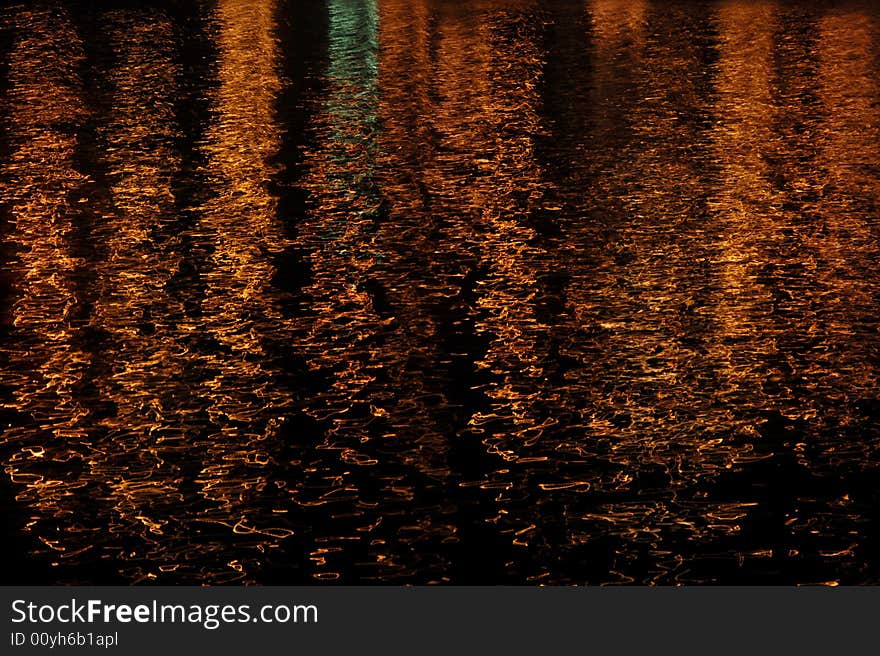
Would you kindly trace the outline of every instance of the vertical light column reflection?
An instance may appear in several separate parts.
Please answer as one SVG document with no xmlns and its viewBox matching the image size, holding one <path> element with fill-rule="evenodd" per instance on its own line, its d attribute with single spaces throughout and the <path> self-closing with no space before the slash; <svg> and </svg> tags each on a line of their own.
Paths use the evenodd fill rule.
<svg viewBox="0 0 880 656">
<path fill-rule="evenodd" d="M 9 272 L 13 278 L 12 313 L 13 328 L 4 354 L 9 360 L 3 371 L 3 383 L 14 390 L 10 408 L 18 412 L 16 425 L 4 431 L 3 442 L 15 451 L 3 469 L 15 484 L 22 486 L 17 498 L 29 508 L 28 528 L 62 559 L 72 551 L 61 518 L 69 514 L 71 499 L 79 495 L 85 483 L 78 474 L 85 459 L 85 447 L 91 428 L 78 393 L 90 363 L 90 355 L 75 338 L 79 329 L 74 320 L 79 303 L 76 277 L 84 262 L 73 248 L 81 192 L 88 179 L 76 166 L 77 129 L 86 118 L 79 67 L 83 59 L 83 45 L 66 11 L 20 8 L 11 9 L 3 18 L 15 36 L 7 64 L 10 86 L 6 102 L 10 155 L 3 164 L 1 189 L 14 227 L 8 238 L 14 247 L 15 256 Z"/>
<path fill-rule="evenodd" d="M 644 47 L 646 14 L 648 6 L 647 0 L 591 0 L 587 4 L 591 25 L 594 48 L 592 53 L 594 64 L 593 91 L 596 113 L 596 128 L 604 132 L 613 131 L 615 127 L 627 122 L 626 104 L 634 99 L 627 95 L 627 84 L 631 79 L 633 69 L 637 67 Z"/>
<path fill-rule="evenodd" d="M 277 168 L 270 162 L 281 144 L 274 104 L 281 87 L 275 25 L 276 1 L 219 0 L 214 13 L 218 59 L 218 87 L 213 102 L 214 120 L 206 131 L 204 151 L 206 158 L 205 174 L 214 196 L 202 206 L 193 238 L 209 253 L 200 277 L 204 285 L 201 327 L 213 342 L 205 356 L 206 379 L 202 384 L 209 423 L 204 439 L 204 460 L 196 480 L 208 505 L 196 518 L 220 525 L 236 535 L 243 554 L 233 559 L 228 547 L 216 546 L 228 559 L 227 577 L 249 576 L 261 554 L 292 533 L 268 495 L 272 489 L 266 477 L 281 418 L 293 400 L 276 381 L 270 342 L 290 340 L 290 328 L 278 307 L 279 297 L 272 284 L 276 270 L 273 260 L 287 245 L 276 215 L 277 201 L 267 187 Z"/>
<path fill-rule="evenodd" d="M 783 379 L 771 290 L 763 284 L 766 268 L 785 239 L 778 228 L 781 221 L 779 192 L 772 187 L 773 172 L 767 157 L 767 145 L 779 138 L 773 121 L 775 109 L 773 65 L 775 40 L 780 28 L 777 3 L 752 4 L 733 0 L 719 6 L 716 20 L 719 34 L 715 111 L 718 119 L 711 132 L 713 155 L 718 166 L 716 189 L 708 201 L 712 220 L 707 226 L 705 238 L 714 250 L 710 258 L 712 277 L 708 296 L 694 310 L 709 323 L 705 373 L 700 377 L 712 391 L 712 404 L 699 415 L 701 420 L 721 444 L 735 445 L 730 452 L 730 468 L 734 476 L 752 474 L 751 466 L 767 458 L 766 450 L 755 451 L 751 443 L 758 436 L 759 412 L 781 401 L 781 394 L 770 403 L 766 381 L 779 381 Z M 750 514 L 777 513 L 770 494 L 758 503 L 745 494 L 745 499 L 724 504 L 706 504 L 702 509 L 713 516 L 735 516 L 729 535 L 739 533 L 738 525 L 747 523 Z M 762 541 L 741 543 L 740 562 L 755 563 L 770 556 L 776 546 L 767 534 Z M 772 527 L 779 538 L 784 528 L 778 523 Z"/>
<path fill-rule="evenodd" d="M 717 13 L 720 34 L 717 113 L 720 120 L 712 133 L 719 166 L 719 190 L 710 203 L 717 224 L 718 253 L 714 260 L 718 291 L 707 309 L 714 318 L 714 340 L 711 348 L 712 356 L 719 366 L 720 388 L 715 395 L 729 407 L 724 414 L 714 413 L 717 429 L 753 430 L 743 407 L 762 407 L 761 390 L 755 383 L 777 352 L 769 315 L 773 296 L 757 280 L 767 255 L 768 240 L 782 238 L 776 226 L 779 218 L 777 197 L 769 182 L 771 173 L 764 155 L 764 145 L 776 139 L 772 122 L 774 101 L 771 93 L 773 42 L 777 27 L 774 5 L 755 5 L 735 1 L 723 4 Z"/>
<path fill-rule="evenodd" d="M 597 41 L 597 53 L 613 59 L 635 57 L 644 43 L 645 34 L 644 30 L 646 11 L 648 4 L 647 0 L 588 0 L 587 7 Z"/>
<path fill-rule="evenodd" d="M 245 373 L 259 364 L 249 364 L 243 356 L 262 354 L 258 321 L 279 319 L 277 311 L 273 306 L 270 284 L 274 270 L 270 257 L 283 249 L 284 243 L 275 213 L 276 199 L 266 188 L 276 168 L 268 160 L 277 153 L 280 143 L 279 129 L 274 114 L 274 102 L 280 90 L 274 17 L 277 5 L 274 1 L 220 0 L 216 10 L 219 86 L 215 100 L 216 121 L 207 131 L 205 151 L 209 159 L 208 172 L 216 186 L 216 197 L 204 207 L 201 225 L 212 236 L 214 249 L 209 270 L 204 276 L 208 289 L 203 309 L 210 317 L 211 328 L 220 342 L 244 359 Z"/>
<path fill-rule="evenodd" d="M 135 580 L 157 578 L 157 562 L 142 566 L 137 562 L 155 555 L 162 567 L 178 560 L 185 549 L 174 538 L 180 527 L 170 520 L 172 505 L 183 501 L 172 456 L 186 434 L 179 405 L 189 391 L 179 383 L 190 359 L 175 337 L 184 323 L 182 306 L 170 298 L 166 290 L 179 265 L 174 222 L 176 217 L 170 179 L 179 163 L 173 142 L 176 136 L 173 107 L 177 75 L 173 24 L 164 14 L 148 12 L 111 12 L 102 17 L 102 25 L 116 59 L 107 73 L 110 109 L 98 131 L 104 145 L 113 209 L 95 222 L 94 239 L 106 249 L 106 259 L 100 264 L 91 325 L 107 337 L 102 355 L 107 373 L 95 382 L 103 397 L 112 401 L 115 411 L 99 423 L 107 436 L 95 444 L 89 464 L 89 477 L 105 491 L 93 500 L 101 509 L 106 536 L 101 548 L 123 563 L 125 575 Z M 138 548 L 123 549 L 121 541 L 137 537 Z"/>
<path fill-rule="evenodd" d="M 880 45 L 878 18 L 862 8 L 840 7 L 822 18 L 818 25 L 818 95 L 825 112 L 816 164 L 822 178 L 821 193 L 810 210 L 818 215 L 809 241 L 816 254 L 816 273 L 823 297 L 827 301 L 826 312 L 809 329 L 823 338 L 825 353 L 815 359 L 809 376 L 820 398 L 849 408 L 874 395 L 877 377 L 877 356 L 880 351 L 880 335 L 868 317 L 873 317 L 880 293 L 873 275 L 880 257 L 876 236 L 880 198 L 880 123 L 877 118 L 880 99 L 877 58 Z M 842 417 L 844 425 L 859 421 L 855 416 Z M 851 444 L 848 448 L 862 450 L 864 445 Z"/>
</svg>

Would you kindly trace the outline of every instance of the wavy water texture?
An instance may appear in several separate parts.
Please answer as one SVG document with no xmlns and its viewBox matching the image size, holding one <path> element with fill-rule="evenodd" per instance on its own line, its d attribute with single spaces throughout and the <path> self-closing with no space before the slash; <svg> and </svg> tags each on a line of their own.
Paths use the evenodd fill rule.
<svg viewBox="0 0 880 656">
<path fill-rule="evenodd" d="M 878 374 L 878 198 L 880 194 L 880 10 L 868 2 L 589 0 L 157 0 L 141 3 L 64 1 L 5 5 L 0 12 L 0 272 L 1 529 L 15 550 L 15 578 L 52 583 L 838 583 L 880 582 Z"/>
</svg>

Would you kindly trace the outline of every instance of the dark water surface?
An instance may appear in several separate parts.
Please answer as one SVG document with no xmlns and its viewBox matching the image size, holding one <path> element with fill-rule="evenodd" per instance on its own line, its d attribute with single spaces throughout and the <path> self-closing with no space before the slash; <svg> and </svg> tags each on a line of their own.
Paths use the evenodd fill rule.
<svg viewBox="0 0 880 656">
<path fill-rule="evenodd" d="M 0 366 L 0 506 L 6 582 L 125 583 L 328 582 L 455 583 L 880 583 L 880 7 L 867 2 L 592 0 L 168 0 L 55 1 L 0 4 L 0 208 L 2 212 Z"/>
</svg>

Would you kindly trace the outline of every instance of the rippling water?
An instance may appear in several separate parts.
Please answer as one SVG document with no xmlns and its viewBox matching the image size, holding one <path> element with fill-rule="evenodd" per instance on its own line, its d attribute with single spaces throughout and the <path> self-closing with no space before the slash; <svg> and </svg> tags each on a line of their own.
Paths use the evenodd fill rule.
<svg viewBox="0 0 880 656">
<path fill-rule="evenodd" d="M 0 495 L 7 581 L 83 583 L 358 583 L 880 583 L 880 315 L 880 9 L 868 2 L 589 0 L 153 0 L 57 0 L 0 6 L 0 403 Z"/>
</svg>

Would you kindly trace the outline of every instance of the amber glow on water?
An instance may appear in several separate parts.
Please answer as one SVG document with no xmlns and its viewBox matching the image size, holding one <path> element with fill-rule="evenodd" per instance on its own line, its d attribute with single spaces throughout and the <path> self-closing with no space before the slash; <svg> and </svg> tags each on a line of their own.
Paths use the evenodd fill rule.
<svg viewBox="0 0 880 656">
<path fill-rule="evenodd" d="M 189 3 L 7 3 L 0 12 L 0 199 L 2 210 L 0 372 L 0 499 L 15 572 L 34 581 L 76 583 L 877 583 L 880 570 L 878 503 L 878 203 L 880 195 L 880 11 L 866 2 L 538 0 L 207 0 Z"/>
</svg>

